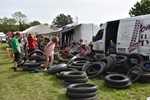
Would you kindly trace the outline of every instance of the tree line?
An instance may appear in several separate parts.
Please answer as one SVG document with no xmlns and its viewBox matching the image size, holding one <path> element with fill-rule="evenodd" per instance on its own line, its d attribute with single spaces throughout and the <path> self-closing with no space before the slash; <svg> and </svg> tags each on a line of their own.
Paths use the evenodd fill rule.
<svg viewBox="0 0 150 100">
<path fill-rule="evenodd" d="M 38 25 L 41 24 L 39 21 L 33 21 L 28 23 L 27 20 L 27 16 L 19 11 L 20 12 L 14 12 L 16 13 L 12 14 L 12 18 L 4 17 L 5 18 L 0 18 L 0 32 L 2 32 L 6 33 L 8 31 L 22 31 L 32 26 Z M 142 1 L 137 1 L 129 11 L 129 15 L 130 17 L 137 16 L 141 15 L 150 14 L 150 0 L 140 0 Z M 71 15 L 66 15 L 62 13 L 62 14 L 57 15 L 53 20 L 50 26 L 51 27 L 55 27 L 59 28 L 71 23 L 73 23 L 73 17 L 72 19 Z M 43 24 L 49 26 L 48 22 Z"/>
<path fill-rule="evenodd" d="M 16 13 L 12 14 L 12 18 L 4 17 L 5 18 L 0 18 L 0 32 L 2 32 L 6 33 L 8 31 L 13 31 L 11 32 L 18 31 L 22 31 L 32 26 L 43 24 L 41 23 L 40 22 L 35 20 L 36 21 L 28 22 L 27 21 L 27 16 L 19 11 L 20 12 L 14 12 Z M 60 14 L 54 18 L 54 19 L 51 24 L 50 27 L 56 27 L 58 28 L 71 23 L 73 22 L 73 18 L 69 15 L 64 15 L 63 13 L 61 14 Z M 44 25 L 49 26 L 49 24 L 48 23 L 44 23 Z"/>
</svg>

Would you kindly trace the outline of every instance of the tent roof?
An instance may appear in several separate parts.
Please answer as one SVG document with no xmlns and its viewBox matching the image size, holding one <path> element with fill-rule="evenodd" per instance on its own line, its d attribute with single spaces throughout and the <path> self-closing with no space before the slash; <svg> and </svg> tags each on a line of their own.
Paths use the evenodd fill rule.
<svg viewBox="0 0 150 100">
<path fill-rule="evenodd" d="M 62 33 L 72 30 L 81 25 L 82 24 L 69 24 L 60 29 L 53 32 L 44 34 L 45 35 L 53 35 Z"/>
<path fill-rule="evenodd" d="M 50 27 L 46 26 L 41 24 L 42 25 L 39 25 L 33 26 L 21 32 L 22 33 L 30 33 L 43 34 L 53 32 L 52 28 L 51 30 Z"/>
</svg>

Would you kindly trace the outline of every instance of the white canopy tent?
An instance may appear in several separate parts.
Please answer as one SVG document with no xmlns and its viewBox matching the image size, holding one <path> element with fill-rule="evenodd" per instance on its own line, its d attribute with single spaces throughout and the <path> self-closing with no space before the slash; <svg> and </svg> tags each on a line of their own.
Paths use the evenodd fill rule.
<svg viewBox="0 0 150 100">
<path fill-rule="evenodd" d="M 50 27 L 46 26 L 41 24 L 42 25 L 39 25 L 33 26 L 21 32 L 22 33 L 29 33 L 42 34 L 54 32 L 51 28 L 50 30 Z"/>
</svg>

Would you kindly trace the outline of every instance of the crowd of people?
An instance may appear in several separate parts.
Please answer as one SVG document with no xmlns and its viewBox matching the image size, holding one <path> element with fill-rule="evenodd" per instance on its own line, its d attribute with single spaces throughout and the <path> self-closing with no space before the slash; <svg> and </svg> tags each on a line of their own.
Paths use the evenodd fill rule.
<svg viewBox="0 0 150 100">
<path fill-rule="evenodd" d="M 92 51 L 92 46 L 91 42 L 87 47 L 86 44 L 84 42 L 80 43 L 78 42 L 74 42 L 71 44 L 67 43 L 69 42 L 64 42 L 62 46 L 60 46 L 59 38 L 58 37 L 54 37 L 50 40 L 46 36 L 45 38 L 41 35 L 36 35 L 29 33 L 31 34 L 21 34 L 17 32 L 18 33 L 13 34 L 13 35 L 8 37 L 8 43 L 14 54 L 14 71 L 17 71 L 17 63 L 19 60 L 20 51 L 21 52 L 25 52 L 30 53 L 35 50 L 38 49 L 44 52 L 44 53 L 46 57 L 46 66 L 44 70 L 45 71 L 50 67 L 53 65 L 54 59 L 55 57 L 55 59 L 60 61 L 64 59 L 69 59 L 75 56 L 78 57 L 82 57 L 86 55 L 90 55 L 90 54 Z"/>
</svg>

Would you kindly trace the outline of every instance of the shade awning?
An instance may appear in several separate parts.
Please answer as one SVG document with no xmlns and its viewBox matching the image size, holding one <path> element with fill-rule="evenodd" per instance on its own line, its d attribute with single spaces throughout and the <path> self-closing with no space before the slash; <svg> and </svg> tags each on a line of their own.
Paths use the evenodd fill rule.
<svg viewBox="0 0 150 100">
<path fill-rule="evenodd" d="M 76 28 L 80 26 L 82 24 L 78 24 L 78 25 L 71 26 L 69 27 L 65 27 L 60 30 L 53 32 L 45 34 L 42 35 L 53 35 L 62 33 L 67 32 Z"/>
</svg>

